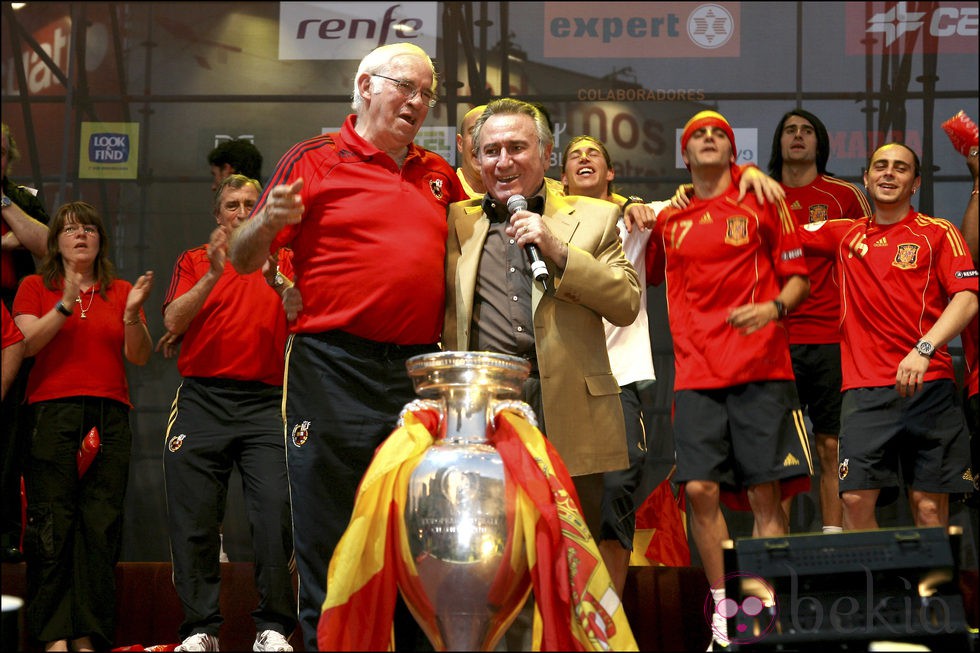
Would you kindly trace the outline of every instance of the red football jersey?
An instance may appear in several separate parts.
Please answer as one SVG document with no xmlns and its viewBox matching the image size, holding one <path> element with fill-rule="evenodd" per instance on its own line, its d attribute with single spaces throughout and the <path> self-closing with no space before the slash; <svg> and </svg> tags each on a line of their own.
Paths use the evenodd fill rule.
<svg viewBox="0 0 980 653">
<path fill-rule="evenodd" d="M 960 232 L 947 221 L 921 214 L 913 209 L 898 223 L 881 226 L 868 217 L 853 221 L 835 219 L 799 228 L 800 238 L 807 253 L 834 259 L 836 277 L 841 293 L 841 327 L 843 336 L 841 346 L 843 389 L 894 386 L 898 365 L 936 321 L 954 294 L 963 291 L 978 292 L 977 272 Z M 936 350 L 925 377 L 926 381 L 942 378 L 954 379 L 952 360 L 945 346 Z"/>
<path fill-rule="evenodd" d="M 751 193 L 741 202 L 736 202 L 738 189 L 733 185 L 727 193 L 707 201 L 696 199 L 685 209 L 664 209 L 657 220 L 655 232 L 666 254 L 666 275 L 669 318 L 675 353 L 675 390 L 720 388 L 756 381 L 794 379 L 786 328 L 781 322 L 773 322 L 752 334 L 744 335 L 726 322 L 730 310 L 745 304 L 772 301 L 781 290 L 781 278 L 807 274 L 807 268 L 795 230 L 796 226 L 785 204 L 760 205 Z"/>
<path fill-rule="evenodd" d="M 809 255 L 806 259 L 809 268 L 810 292 L 809 297 L 786 318 L 791 344 L 812 344 L 835 343 L 840 341 L 839 323 L 840 309 L 839 291 L 833 277 L 833 260 L 823 257 Z M 811 184 L 797 188 L 783 187 L 786 193 L 786 203 L 799 225 L 844 218 L 851 220 L 870 215 L 872 211 L 863 192 L 851 183 L 825 175 L 819 175 Z"/>
</svg>

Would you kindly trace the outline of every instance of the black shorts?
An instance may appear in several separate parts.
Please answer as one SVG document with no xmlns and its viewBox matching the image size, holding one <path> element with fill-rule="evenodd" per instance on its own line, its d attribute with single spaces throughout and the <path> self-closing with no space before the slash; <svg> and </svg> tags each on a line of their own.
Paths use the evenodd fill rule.
<svg viewBox="0 0 980 653">
<path fill-rule="evenodd" d="M 926 492 L 941 493 L 972 492 L 969 457 L 969 434 L 962 410 L 957 401 L 955 383 L 948 378 L 924 383 L 922 390 L 911 397 L 901 397 L 893 386 L 850 389 L 844 393 L 839 451 L 839 491 L 870 489 L 898 488 L 901 477 L 909 487 Z"/>
<path fill-rule="evenodd" d="M 964 402 L 964 411 L 970 435 L 970 457 L 974 489 L 980 491 L 980 432 L 978 432 L 978 424 L 980 424 L 980 395 L 974 393 L 972 396 L 965 392 L 966 396 Z"/>
<path fill-rule="evenodd" d="M 809 416 L 815 434 L 836 435 L 840 432 L 841 393 L 842 381 L 840 346 L 837 342 L 827 344 L 803 344 L 791 345 L 791 354 L 797 389 L 801 406 Z"/>
<path fill-rule="evenodd" d="M 790 381 L 759 381 L 720 389 L 702 390 L 681 390 L 676 393 L 674 426 L 677 461 L 676 482 L 704 480 L 717 482 L 728 489 L 739 489 L 787 478 L 812 475 L 812 457 L 794 383 Z"/>
</svg>

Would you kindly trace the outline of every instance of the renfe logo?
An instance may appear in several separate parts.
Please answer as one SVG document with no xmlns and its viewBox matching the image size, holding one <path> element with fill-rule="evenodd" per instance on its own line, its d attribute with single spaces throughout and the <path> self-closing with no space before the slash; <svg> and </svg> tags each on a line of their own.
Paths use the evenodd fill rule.
<svg viewBox="0 0 980 653">
<path fill-rule="evenodd" d="M 128 161 L 130 153 L 130 142 L 128 134 L 116 133 L 93 133 L 89 140 L 89 161 L 96 163 L 124 163 Z"/>
<path fill-rule="evenodd" d="M 378 46 L 404 41 L 410 42 L 430 53 L 435 53 L 437 25 L 437 2 L 378 3 L 280 2 L 279 55 L 280 60 L 299 59 L 323 59 L 358 60 Z"/>
</svg>

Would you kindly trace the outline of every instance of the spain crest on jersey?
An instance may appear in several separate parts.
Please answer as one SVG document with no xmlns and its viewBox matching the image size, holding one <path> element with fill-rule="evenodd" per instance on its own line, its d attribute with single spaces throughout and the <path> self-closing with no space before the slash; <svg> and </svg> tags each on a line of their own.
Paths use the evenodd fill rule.
<svg viewBox="0 0 980 653">
<path fill-rule="evenodd" d="M 727 229 L 724 243 L 736 246 L 746 245 L 749 241 L 748 228 L 748 218 L 745 216 L 732 216 L 727 219 Z"/>
<path fill-rule="evenodd" d="M 291 439 L 294 445 L 300 447 L 306 443 L 309 437 L 309 430 L 311 422 L 305 420 L 300 424 L 296 424 L 292 430 L 291 435 Z"/>
<path fill-rule="evenodd" d="M 917 257 L 919 245 L 908 243 L 898 245 L 895 258 L 892 265 L 901 269 L 912 269 L 917 267 Z"/>
<path fill-rule="evenodd" d="M 435 198 L 441 200 L 443 197 L 443 179 L 430 179 L 429 182 L 430 189 Z"/>
<path fill-rule="evenodd" d="M 809 206 L 809 222 L 814 223 L 826 221 L 828 218 L 828 205 L 824 204 L 815 204 Z"/>
</svg>

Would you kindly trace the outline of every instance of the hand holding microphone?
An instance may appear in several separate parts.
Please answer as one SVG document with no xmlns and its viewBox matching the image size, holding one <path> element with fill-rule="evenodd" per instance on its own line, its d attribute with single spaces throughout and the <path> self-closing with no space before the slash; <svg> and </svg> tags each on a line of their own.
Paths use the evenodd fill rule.
<svg viewBox="0 0 980 653">
<path fill-rule="evenodd" d="M 528 243 L 524 247 L 525 254 L 528 260 L 533 278 L 537 281 L 546 285 L 549 277 L 549 273 L 540 251 L 537 245 L 533 243 Z M 507 203 L 508 212 L 512 215 L 520 211 L 527 210 L 528 204 L 526 199 L 523 195 L 515 194 L 508 198 Z"/>
</svg>

